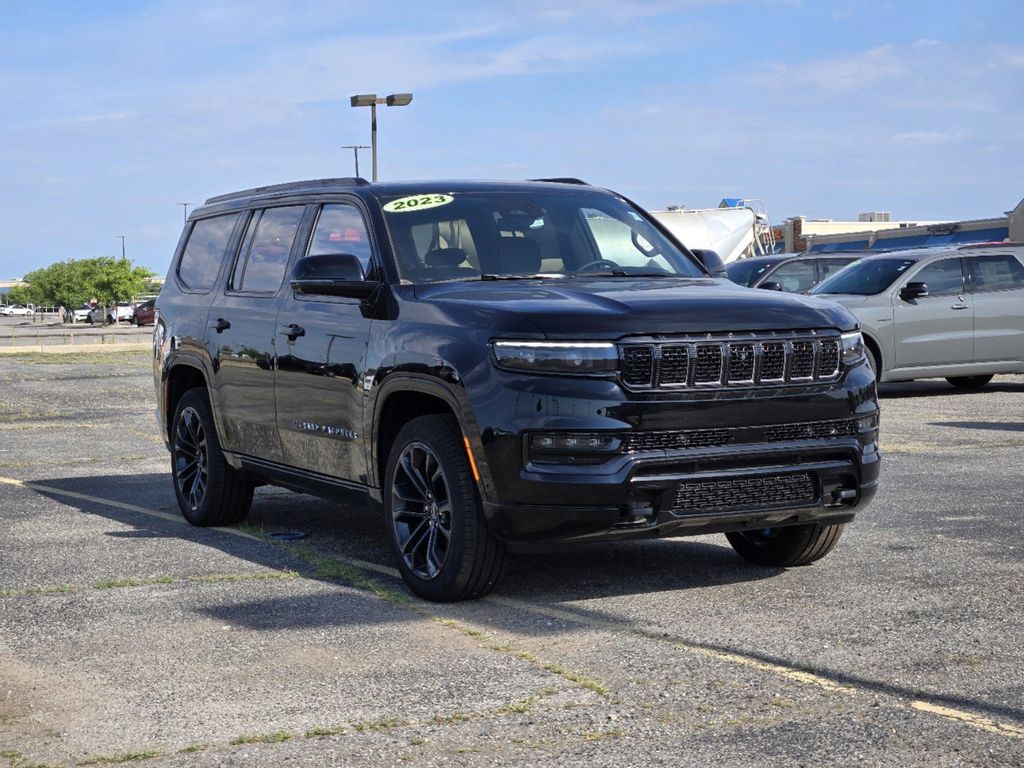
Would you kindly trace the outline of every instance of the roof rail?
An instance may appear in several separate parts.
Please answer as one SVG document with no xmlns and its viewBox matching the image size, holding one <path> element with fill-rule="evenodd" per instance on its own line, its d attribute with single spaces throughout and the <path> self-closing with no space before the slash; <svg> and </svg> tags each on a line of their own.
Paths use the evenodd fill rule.
<svg viewBox="0 0 1024 768">
<path fill-rule="evenodd" d="M 975 248 L 985 248 L 1011 246 L 1019 246 L 1024 245 L 1024 243 L 1013 241 L 990 241 L 988 242 L 981 242 L 968 244 L 960 246 L 957 250 L 965 250 Z"/>
<path fill-rule="evenodd" d="M 543 178 L 531 179 L 528 181 L 538 182 L 555 183 L 572 184 L 590 186 L 588 183 L 577 178 L 571 177 L 557 177 L 555 178 Z"/>
<path fill-rule="evenodd" d="M 333 178 L 309 180 L 284 183 L 253 188 L 236 192 L 215 196 L 206 200 L 205 205 L 259 195 L 273 193 L 303 190 L 320 187 L 343 186 L 366 186 L 370 183 L 365 179 L 358 177 L 345 177 L 343 178 Z"/>
</svg>

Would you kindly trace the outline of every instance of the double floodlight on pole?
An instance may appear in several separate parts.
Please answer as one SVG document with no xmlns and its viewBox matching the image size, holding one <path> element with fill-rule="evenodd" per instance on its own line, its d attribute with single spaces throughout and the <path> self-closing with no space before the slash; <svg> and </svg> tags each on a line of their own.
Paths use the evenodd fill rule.
<svg viewBox="0 0 1024 768">
<path fill-rule="evenodd" d="M 379 99 L 376 94 L 367 94 L 355 95 L 350 98 L 350 106 L 355 107 L 364 107 L 369 106 L 371 110 L 371 144 L 372 166 L 372 181 L 376 182 L 378 178 L 377 165 L 377 140 L 376 135 L 377 131 L 376 112 L 377 105 L 382 104 L 389 106 L 406 106 L 412 101 L 413 93 L 392 94 Z"/>
</svg>

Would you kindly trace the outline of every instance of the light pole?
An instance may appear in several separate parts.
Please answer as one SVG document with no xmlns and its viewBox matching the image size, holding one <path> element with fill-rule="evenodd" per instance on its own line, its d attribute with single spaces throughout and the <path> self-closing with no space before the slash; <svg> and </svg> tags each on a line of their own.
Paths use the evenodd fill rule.
<svg viewBox="0 0 1024 768">
<path fill-rule="evenodd" d="M 352 149 L 354 153 L 355 169 L 355 176 L 359 178 L 359 157 L 358 153 L 359 149 L 371 148 L 367 145 L 343 145 L 341 149 Z"/>
<path fill-rule="evenodd" d="M 126 236 L 124 235 L 120 235 L 116 237 L 118 237 L 121 239 L 122 243 L 122 259 L 126 258 L 125 257 L 125 242 Z"/>
<path fill-rule="evenodd" d="M 190 204 L 186 202 L 176 203 L 183 207 L 183 223 L 187 224 L 187 210 Z"/>
<path fill-rule="evenodd" d="M 372 181 L 376 182 L 378 178 L 377 167 L 377 135 L 376 108 L 378 104 L 385 104 L 389 106 L 407 106 L 412 100 L 414 94 L 408 93 L 390 94 L 383 98 L 378 98 L 376 94 L 367 94 L 355 95 L 350 98 L 350 106 L 355 107 L 362 107 L 369 106 L 371 110 L 371 143 L 372 165 Z"/>
</svg>

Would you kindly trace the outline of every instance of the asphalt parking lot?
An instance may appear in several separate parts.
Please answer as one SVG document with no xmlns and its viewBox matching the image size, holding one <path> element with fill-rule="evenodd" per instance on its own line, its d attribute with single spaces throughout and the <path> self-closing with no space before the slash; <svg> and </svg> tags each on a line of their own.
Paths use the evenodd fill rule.
<svg viewBox="0 0 1024 768">
<path fill-rule="evenodd" d="M 983 392 L 962 393 L 939 381 L 883 386 L 883 483 L 874 504 L 849 527 L 836 551 L 813 567 L 772 571 L 744 564 L 720 535 L 513 554 L 493 596 L 473 603 L 434 605 L 411 598 L 392 569 L 381 522 L 372 508 L 260 488 L 248 525 L 238 529 L 192 529 L 177 514 L 168 473 L 168 457 L 153 424 L 152 381 L 145 352 L 11 356 L 0 365 L 0 766 L 139 764 L 148 766 L 409 765 L 922 765 L 1019 765 L 1024 763 L 1024 542 L 1020 527 L 1024 452 L 1024 376 L 999 376 Z"/>
</svg>

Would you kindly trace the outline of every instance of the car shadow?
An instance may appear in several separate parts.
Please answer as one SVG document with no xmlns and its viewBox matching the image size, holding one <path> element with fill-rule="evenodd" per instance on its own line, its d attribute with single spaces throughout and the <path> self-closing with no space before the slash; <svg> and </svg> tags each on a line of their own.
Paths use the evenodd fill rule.
<svg viewBox="0 0 1024 768">
<path fill-rule="evenodd" d="M 881 399 L 901 399 L 921 397 L 944 396 L 965 396 L 998 392 L 1017 393 L 1024 393 L 1024 378 L 1017 377 L 1017 380 L 995 380 L 978 389 L 960 389 L 943 380 L 920 380 L 916 381 L 883 383 L 878 385 L 878 392 Z"/>
<path fill-rule="evenodd" d="M 764 664 L 779 665 L 877 693 L 977 711 L 1024 722 L 1024 709 L 956 695 L 925 694 L 915 689 L 836 670 L 808 666 L 758 650 L 722 643 L 702 643 L 647 628 L 633 619 L 578 604 L 587 599 L 712 586 L 770 578 L 775 571 L 746 565 L 726 548 L 699 541 L 657 540 L 548 549 L 514 554 L 508 562 L 502 588 L 495 593 L 496 599 L 411 611 L 394 602 L 338 590 L 223 602 L 218 605 L 195 608 L 198 614 L 262 630 L 361 625 L 415 621 L 433 613 L 507 629 L 522 634 L 553 635 L 568 631 L 567 624 L 622 632 L 718 654 L 735 655 Z M 210 547 L 268 569 L 297 571 L 307 578 L 335 586 L 347 579 L 330 579 L 284 547 L 226 529 L 193 527 L 178 519 L 167 473 L 132 475 L 68 477 L 34 481 L 26 487 L 63 505 L 131 527 L 130 531 L 110 532 L 111 536 L 127 541 L 134 538 L 175 538 Z M 296 515 L 306 510 L 333 520 L 338 511 L 308 496 L 275 492 L 259 500 L 253 512 L 265 525 L 277 521 L 293 525 Z M 356 524 L 368 534 L 379 517 L 355 510 Z M 372 562 L 382 564 L 388 557 L 383 534 L 378 527 L 379 554 Z M 524 612 L 544 616 L 546 610 L 559 621 L 522 621 Z M 312 542 L 318 542 L 324 531 L 307 524 Z M 388 578 L 374 572 L 371 579 Z"/>
</svg>

